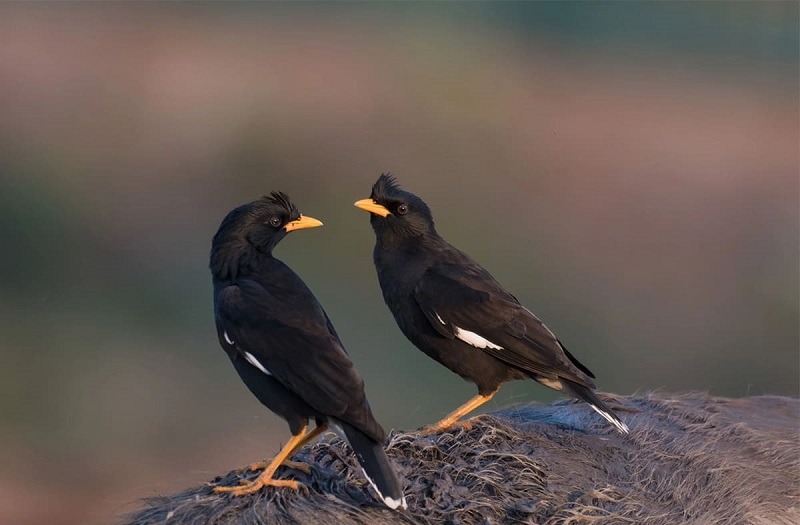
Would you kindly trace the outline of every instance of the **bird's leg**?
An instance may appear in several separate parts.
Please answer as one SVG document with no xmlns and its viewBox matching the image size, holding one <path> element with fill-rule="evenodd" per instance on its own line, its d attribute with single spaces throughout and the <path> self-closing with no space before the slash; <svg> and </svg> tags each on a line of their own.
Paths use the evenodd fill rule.
<svg viewBox="0 0 800 525">
<path fill-rule="evenodd" d="M 214 487 L 214 492 L 219 493 L 230 493 L 234 496 L 239 496 L 254 493 L 266 486 L 287 487 L 294 489 L 298 489 L 302 486 L 299 482 L 291 480 L 275 480 L 272 477 L 277 469 L 292 453 L 296 448 L 298 444 L 303 442 L 304 438 L 307 436 L 306 431 L 307 427 L 305 424 L 300 432 L 292 437 L 281 450 L 266 467 L 256 480 L 249 482 L 245 481 L 240 486 L 234 487 L 228 487 L 220 486 Z"/>
<path fill-rule="evenodd" d="M 311 472 L 308 464 L 301 462 L 297 462 L 287 459 L 291 457 L 304 446 L 324 432 L 328 429 L 328 423 L 323 423 L 322 425 L 318 425 L 314 430 L 307 433 L 301 439 L 288 454 L 280 466 L 285 466 L 296 470 L 300 470 L 307 474 Z M 261 461 L 253 463 L 241 470 L 245 471 L 249 470 L 251 471 L 267 469 L 274 461 Z"/>
<path fill-rule="evenodd" d="M 328 423 L 324 423 L 321 425 L 317 426 L 314 430 L 307 433 L 300 442 L 298 442 L 281 465 L 292 469 L 299 470 L 307 474 L 310 474 L 310 468 L 308 464 L 301 462 L 292 461 L 287 458 L 291 457 L 304 446 L 328 429 Z M 253 463 L 241 470 L 244 471 L 254 471 L 268 468 L 272 461 L 262 461 Z"/>
<path fill-rule="evenodd" d="M 462 426 L 468 430 L 471 429 L 471 423 L 468 421 L 459 421 L 460 418 L 479 407 L 490 400 L 498 392 L 496 390 L 488 395 L 480 395 L 475 396 L 437 423 L 422 430 L 423 435 L 429 435 L 438 433 L 449 429 L 456 426 Z"/>
<path fill-rule="evenodd" d="M 307 433 L 299 443 L 298 442 L 282 464 L 283 466 L 304 472 L 306 474 L 310 474 L 310 467 L 307 463 L 291 461 L 288 458 L 292 456 L 303 447 L 328 429 L 328 423 L 323 423 L 322 425 L 318 425 L 314 430 Z"/>
</svg>

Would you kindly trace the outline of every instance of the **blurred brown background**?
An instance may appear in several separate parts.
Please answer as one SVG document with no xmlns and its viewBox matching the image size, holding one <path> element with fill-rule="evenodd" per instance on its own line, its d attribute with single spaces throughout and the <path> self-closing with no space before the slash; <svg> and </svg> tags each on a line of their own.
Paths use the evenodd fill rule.
<svg viewBox="0 0 800 525">
<path fill-rule="evenodd" d="M 289 236 L 276 251 L 316 291 L 365 379 L 372 405 L 386 428 L 414 428 L 434 420 L 473 394 L 475 389 L 417 351 L 402 336 L 382 301 L 371 260 L 374 237 L 364 213 L 352 207 L 382 171 L 390 171 L 432 206 L 440 233 L 473 256 L 544 320 L 597 375 L 601 389 L 617 392 L 706 390 L 722 396 L 798 393 L 798 4 L 738 3 L 215 4 L 191 5 L 1 4 L 0 14 L 0 524 L 104 524 L 135 508 L 139 498 L 175 490 L 272 454 L 289 434 L 284 423 L 261 407 L 243 386 L 215 339 L 207 258 L 211 237 L 227 210 L 276 188 L 285 191 L 326 227 Z M 553 398 L 535 384 L 513 383 L 488 408 Z"/>
</svg>

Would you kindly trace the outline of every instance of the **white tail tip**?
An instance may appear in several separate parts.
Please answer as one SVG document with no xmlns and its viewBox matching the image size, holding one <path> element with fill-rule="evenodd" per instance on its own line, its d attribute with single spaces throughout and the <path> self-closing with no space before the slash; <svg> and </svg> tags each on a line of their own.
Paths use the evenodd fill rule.
<svg viewBox="0 0 800 525">
<path fill-rule="evenodd" d="M 629 434 L 629 430 L 628 426 L 610 414 L 600 409 L 594 405 L 590 405 L 592 409 L 593 409 L 598 413 L 605 419 L 617 428 L 621 432 L 625 434 Z"/>
<path fill-rule="evenodd" d="M 384 496 L 380 491 L 374 481 L 367 475 L 366 471 L 362 468 L 362 472 L 372 487 L 378 495 L 383 501 L 390 509 L 395 510 L 399 507 L 402 507 L 403 509 L 407 509 L 406 497 L 405 499 L 404 495 L 402 498 L 398 499 L 393 498 Z"/>
<path fill-rule="evenodd" d="M 383 497 L 384 502 L 390 509 L 395 510 L 399 507 L 402 507 L 402 509 L 407 509 L 407 505 L 405 497 L 400 499 L 396 499 L 389 497 Z"/>
</svg>

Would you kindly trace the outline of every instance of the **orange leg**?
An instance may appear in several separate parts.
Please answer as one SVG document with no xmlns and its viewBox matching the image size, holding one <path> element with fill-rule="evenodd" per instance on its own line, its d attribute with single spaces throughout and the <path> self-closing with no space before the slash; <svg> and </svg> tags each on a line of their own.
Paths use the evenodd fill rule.
<svg viewBox="0 0 800 525">
<path fill-rule="evenodd" d="M 303 440 L 307 436 L 306 431 L 307 426 L 304 426 L 299 434 L 293 436 L 267 466 L 257 479 L 251 482 L 243 481 L 241 485 L 236 487 L 226 487 L 220 486 L 214 487 L 214 492 L 219 493 L 230 493 L 234 496 L 240 496 L 254 493 L 266 486 L 287 487 L 297 490 L 302 486 L 299 482 L 291 480 L 274 480 L 273 476 L 278 467 L 281 466 Z"/>
<path fill-rule="evenodd" d="M 327 423 L 324 423 L 316 427 L 313 431 L 309 432 L 301 439 L 289 453 L 286 460 L 285 459 L 281 465 L 292 469 L 299 470 L 307 474 L 310 474 L 310 468 L 308 464 L 300 462 L 291 461 L 288 459 L 308 443 L 324 432 L 328 429 Z M 254 471 L 268 468 L 272 462 L 263 461 L 261 462 L 256 462 L 251 464 L 243 470 L 249 470 Z"/>
<path fill-rule="evenodd" d="M 457 426 L 460 426 L 470 430 L 472 425 L 469 421 L 459 421 L 460 418 L 479 407 L 490 400 L 498 392 L 496 390 L 487 396 L 479 395 L 475 396 L 437 423 L 422 430 L 423 435 L 429 435 L 439 433 Z"/>
<path fill-rule="evenodd" d="M 304 446 L 311 441 L 317 437 L 328 429 L 328 423 L 324 423 L 318 426 L 312 431 L 308 432 L 298 444 L 294 448 L 290 453 L 290 456 L 297 452 Z M 286 462 L 283 463 L 286 464 Z"/>
</svg>

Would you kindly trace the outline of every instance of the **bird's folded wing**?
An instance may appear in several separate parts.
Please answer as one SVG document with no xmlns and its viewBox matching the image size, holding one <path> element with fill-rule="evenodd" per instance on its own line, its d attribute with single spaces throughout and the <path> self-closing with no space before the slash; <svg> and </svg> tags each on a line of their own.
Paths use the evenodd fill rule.
<svg viewBox="0 0 800 525">
<path fill-rule="evenodd" d="M 520 369 L 546 377 L 563 377 L 587 386 L 594 385 L 581 364 L 578 368 L 567 355 L 563 347 L 551 331 L 535 316 L 499 285 L 487 271 L 478 265 L 454 264 L 440 264 L 429 269 L 415 287 L 415 300 L 434 329 L 445 337 L 460 339 Z"/>
<path fill-rule="evenodd" d="M 219 338 L 225 349 L 231 347 L 244 359 L 248 353 L 271 375 L 312 407 L 326 415 L 340 416 L 365 402 L 363 381 L 357 373 L 336 334 L 330 330 L 327 317 L 314 299 L 307 305 L 282 305 L 273 299 L 264 288 L 257 285 L 239 286 L 233 285 L 219 292 L 215 306 Z"/>
</svg>

